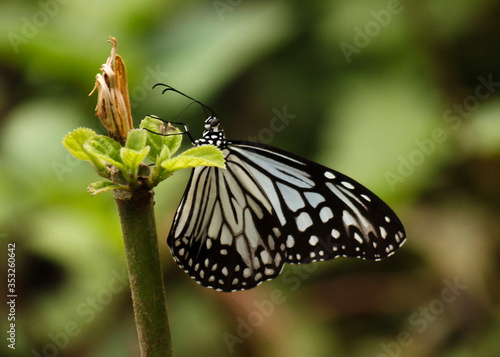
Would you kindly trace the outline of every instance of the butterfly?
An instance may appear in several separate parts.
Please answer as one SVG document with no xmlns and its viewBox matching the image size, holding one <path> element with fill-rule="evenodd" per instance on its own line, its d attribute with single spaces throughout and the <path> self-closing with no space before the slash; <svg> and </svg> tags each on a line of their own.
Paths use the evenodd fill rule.
<svg viewBox="0 0 500 357">
<path fill-rule="evenodd" d="M 354 180 L 336 171 L 304 158 L 274 147 L 254 142 L 227 140 L 218 118 L 210 108 L 167 85 L 158 84 L 166 87 L 163 93 L 170 90 L 181 94 L 208 109 L 211 113 L 205 121 L 202 137 L 196 140 L 186 131 L 195 146 L 214 145 L 221 150 L 225 158 L 226 169 L 202 166 L 194 168 L 181 201 L 177 209 L 167 242 L 176 263 L 200 285 L 220 291 L 229 292 L 250 289 L 279 275 L 285 263 L 300 264 L 329 260 L 339 257 L 354 257 L 369 260 L 379 260 L 393 254 L 406 240 L 404 226 L 391 208 L 372 192 Z"/>
</svg>

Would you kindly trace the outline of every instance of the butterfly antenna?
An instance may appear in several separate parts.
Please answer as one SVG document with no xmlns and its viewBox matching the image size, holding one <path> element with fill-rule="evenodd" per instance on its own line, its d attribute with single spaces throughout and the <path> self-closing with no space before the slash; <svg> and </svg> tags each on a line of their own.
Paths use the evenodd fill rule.
<svg viewBox="0 0 500 357">
<path fill-rule="evenodd" d="M 181 110 L 179 114 L 177 114 L 174 118 L 174 120 L 181 116 L 186 110 L 187 109 L 194 103 L 198 103 L 197 102 L 193 100 L 188 104 Z"/>
<path fill-rule="evenodd" d="M 165 87 L 166 88 L 162 91 L 162 95 L 168 91 L 172 91 L 181 95 L 191 100 L 192 102 L 185 107 L 179 115 L 187 109 L 191 104 L 196 103 L 200 105 L 203 109 L 206 116 L 208 111 L 212 117 L 217 117 L 215 111 L 211 109 L 211 108 L 199 101 L 174 88 L 169 85 L 162 83 L 157 83 L 152 87 L 153 89 L 159 86 Z"/>
</svg>

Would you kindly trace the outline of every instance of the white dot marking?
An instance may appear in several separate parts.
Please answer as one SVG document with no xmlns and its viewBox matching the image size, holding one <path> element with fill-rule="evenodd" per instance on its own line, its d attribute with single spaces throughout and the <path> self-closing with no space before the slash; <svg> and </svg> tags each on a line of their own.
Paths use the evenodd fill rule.
<svg viewBox="0 0 500 357">
<path fill-rule="evenodd" d="M 313 235 L 314 236 L 311 236 L 309 240 L 309 244 L 312 246 L 315 246 L 318 242 L 319 241 L 318 237 Z"/>
<path fill-rule="evenodd" d="M 363 244 L 364 241 L 363 240 L 361 236 L 356 232 L 354 235 L 354 238 L 357 239 L 355 240 L 359 242 L 359 244 Z"/>
<path fill-rule="evenodd" d="M 333 219 L 333 213 L 329 207 L 323 207 L 320 211 L 319 215 L 322 222 L 324 223 L 328 222 L 332 217 Z"/>
<path fill-rule="evenodd" d="M 335 179 L 336 176 L 331 172 L 328 171 L 324 173 L 325 177 L 329 179 Z"/>
<path fill-rule="evenodd" d="M 302 212 L 296 218 L 296 223 L 299 230 L 299 231 L 303 232 L 313 225 L 313 223 L 311 218 L 307 212 Z"/>
<path fill-rule="evenodd" d="M 272 262 L 271 257 L 268 251 L 264 250 L 260 253 L 260 254 L 262 262 L 265 264 L 270 264 Z"/>
<path fill-rule="evenodd" d="M 342 181 L 341 184 L 345 187 L 349 189 L 354 189 L 354 187 L 351 183 L 344 181 Z"/>
</svg>

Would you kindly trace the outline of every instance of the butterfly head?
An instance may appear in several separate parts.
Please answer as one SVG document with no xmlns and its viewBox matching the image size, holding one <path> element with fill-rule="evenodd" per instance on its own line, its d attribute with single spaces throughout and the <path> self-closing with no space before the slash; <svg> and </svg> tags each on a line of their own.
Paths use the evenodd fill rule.
<svg viewBox="0 0 500 357">
<path fill-rule="evenodd" d="M 219 131 L 219 120 L 218 118 L 214 116 L 211 116 L 206 119 L 205 124 L 204 126 L 206 131 L 215 131 L 215 132 Z"/>
<path fill-rule="evenodd" d="M 220 148 L 225 145 L 225 137 L 223 131 L 219 126 L 219 119 L 215 116 L 211 116 L 206 119 L 204 127 L 205 129 L 203 133 L 202 138 L 196 141 L 195 144 L 199 146 L 200 145 L 214 145 Z"/>
</svg>

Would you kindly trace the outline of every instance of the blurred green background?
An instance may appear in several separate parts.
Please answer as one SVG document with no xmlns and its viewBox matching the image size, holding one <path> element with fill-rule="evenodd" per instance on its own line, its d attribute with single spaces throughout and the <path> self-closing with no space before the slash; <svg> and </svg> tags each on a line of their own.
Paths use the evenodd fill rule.
<svg viewBox="0 0 500 357">
<path fill-rule="evenodd" d="M 357 179 L 389 203 L 404 222 L 409 240 L 395 255 L 381 262 L 342 259 L 305 266 L 287 266 L 279 278 L 246 292 L 223 294 L 199 286 L 174 264 L 165 242 L 171 222 L 189 175 L 187 171 L 175 175 L 156 190 L 156 213 L 175 356 L 353 356 L 357 357 L 432 356 L 500 356 L 499 280 L 500 236 L 500 3 L 492 0 L 372 1 L 150 1 L 43 0 L 1 2 L 0 27 L 0 216 L 1 331 L 7 331 L 6 279 L 8 243 L 16 243 L 16 351 L 7 348 L 6 333 L 2 332 L 0 354 L 26 356 L 139 356 L 118 217 L 110 193 L 90 197 L 85 187 L 98 178 L 88 164 L 73 159 L 60 143 L 66 133 L 81 125 L 105 133 L 94 115 L 96 96 L 87 97 L 99 68 L 110 53 L 109 34 L 118 39 L 118 52 L 126 63 L 135 125 L 147 114 L 188 122 L 195 137 L 200 136 L 205 118 L 201 108 L 192 106 L 177 118 L 187 99 L 150 88 L 156 82 L 165 82 L 205 103 L 217 112 L 230 139 L 253 139 L 305 156 Z"/>
</svg>

